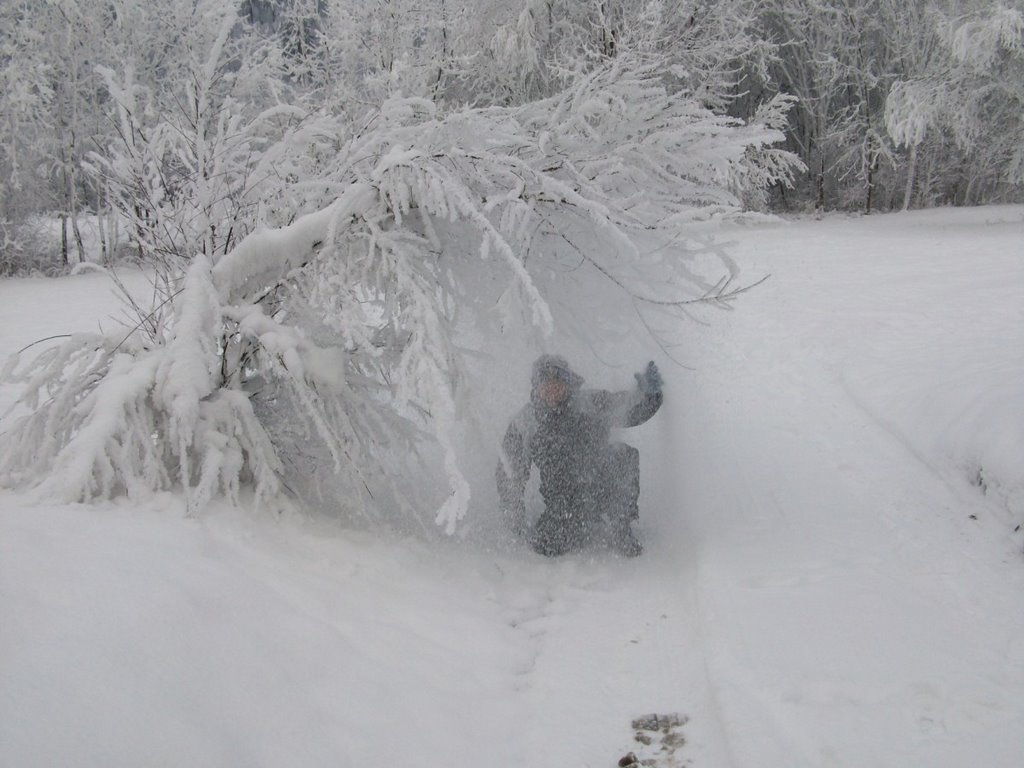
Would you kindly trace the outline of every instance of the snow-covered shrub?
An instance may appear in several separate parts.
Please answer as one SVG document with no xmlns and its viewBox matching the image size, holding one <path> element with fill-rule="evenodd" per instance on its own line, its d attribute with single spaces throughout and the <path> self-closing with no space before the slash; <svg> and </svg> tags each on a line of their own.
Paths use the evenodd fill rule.
<svg viewBox="0 0 1024 768">
<path fill-rule="evenodd" d="M 280 101 L 283 73 L 280 55 L 271 42 L 240 21 L 240 6 L 219 0 L 173 1 L 165 8 L 166 20 L 141 12 L 138 23 L 158 27 L 137 33 L 141 36 L 174 30 L 187 54 L 170 59 L 167 72 L 154 71 L 150 62 L 127 60 L 116 67 L 95 67 L 110 98 L 110 119 L 117 127 L 114 137 L 87 155 L 84 168 L 109 205 L 117 212 L 140 259 L 147 263 L 169 262 L 178 269 L 197 252 L 215 258 L 226 253 L 258 224 L 282 225 L 294 215 L 294 203 L 285 191 L 314 168 L 320 141 L 336 141 L 320 134 L 327 122 L 313 119 L 307 110 Z"/>
<path fill-rule="evenodd" d="M 217 492 L 237 501 L 242 486 L 251 486 L 258 500 L 277 500 L 290 492 L 307 498 L 326 485 L 350 514 L 372 513 L 385 500 L 401 500 L 403 468 L 418 446 L 428 446 L 438 457 L 446 483 L 435 521 L 450 532 L 467 510 L 470 488 L 460 468 L 455 444 L 467 380 L 454 330 L 461 315 L 485 322 L 467 277 L 482 263 L 504 288 L 502 321 L 521 324 L 525 332 L 550 333 L 555 324 L 549 302 L 560 289 L 546 269 L 556 249 L 578 248 L 591 266 L 636 300 L 646 257 L 636 238 L 661 232 L 677 239 L 673 252 L 683 255 L 693 223 L 740 214 L 739 194 L 787 179 L 796 161 L 764 149 L 781 137 L 775 126 L 785 102 L 767 109 L 761 122 L 747 125 L 725 118 L 666 88 L 655 63 L 624 55 L 591 72 L 552 98 L 518 107 L 465 109 L 442 115 L 426 100 L 392 98 L 343 146 L 324 176 L 296 185 L 314 198 L 333 189 L 335 201 L 282 227 L 253 232 L 217 261 L 193 258 L 179 293 L 170 292 L 159 322 L 147 317 L 133 333 L 75 338 L 8 374 L 27 386 L 22 402 L 36 409 L 6 435 L 0 461 L 0 478 L 70 500 L 181 485 L 195 511 Z M 707 297 L 710 288 L 682 263 L 657 255 L 657 283 L 675 292 L 656 301 L 661 306 Z M 593 254 L 575 246 L 583 234 L 605 245 Z M 288 465 L 306 476 L 288 480 Z"/>
<path fill-rule="evenodd" d="M 0 276 L 31 274 L 56 275 L 66 270 L 67 266 L 62 258 L 59 236 L 49 231 L 40 217 L 27 217 L 18 221 L 11 221 L 0 219 Z"/>
</svg>

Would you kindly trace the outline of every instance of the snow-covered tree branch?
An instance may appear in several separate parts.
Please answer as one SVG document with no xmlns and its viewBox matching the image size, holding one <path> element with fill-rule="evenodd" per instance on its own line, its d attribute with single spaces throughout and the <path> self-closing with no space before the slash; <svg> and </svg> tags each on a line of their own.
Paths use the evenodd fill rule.
<svg viewBox="0 0 1024 768">
<path fill-rule="evenodd" d="M 620 56 L 593 70 L 553 97 L 517 107 L 464 109 L 444 114 L 429 100 L 391 98 L 342 148 L 320 179 L 302 184 L 316 201 L 326 188 L 336 190 L 335 200 L 281 228 L 257 229 L 215 262 L 204 255 L 193 259 L 160 333 L 77 337 L 8 373 L 27 387 L 22 402 L 36 409 L 6 435 L 0 465 L 3 479 L 69 500 L 181 486 L 195 512 L 217 492 L 235 500 L 246 486 L 267 502 L 324 492 L 324 485 L 340 484 L 352 514 L 371 515 L 384 498 L 401 504 L 398 468 L 418 446 L 438 454 L 448 485 L 436 521 L 450 532 L 467 510 L 469 489 L 454 447 L 466 379 L 455 339 L 456 314 L 479 312 L 466 279 L 470 265 L 482 263 L 506 288 L 505 317 L 541 334 L 551 333 L 550 281 L 539 280 L 553 238 L 587 248 L 580 232 L 597 232 L 607 245 L 603 272 L 632 270 L 645 258 L 636 238 L 653 232 L 672 234 L 684 244 L 692 222 L 740 214 L 740 195 L 791 176 L 796 160 L 770 151 L 786 101 L 769 106 L 756 124 L 720 117 L 669 87 L 646 57 Z M 707 287 L 693 281 L 676 299 L 700 297 Z M 317 470 L 289 468 L 302 452 Z M 208 239 L 197 229 L 193 241 L 196 253 Z"/>
</svg>

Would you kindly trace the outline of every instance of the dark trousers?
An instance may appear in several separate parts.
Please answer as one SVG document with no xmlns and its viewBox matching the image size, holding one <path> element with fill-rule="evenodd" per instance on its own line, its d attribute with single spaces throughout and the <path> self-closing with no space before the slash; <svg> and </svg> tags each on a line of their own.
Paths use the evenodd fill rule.
<svg viewBox="0 0 1024 768">
<path fill-rule="evenodd" d="M 612 443 L 578 478 L 559 484 L 558 498 L 545 498 L 545 510 L 538 519 L 533 534 L 533 547 L 539 553 L 550 556 L 559 555 L 592 544 L 605 543 L 614 545 L 617 538 L 629 534 L 629 523 L 638 518 L 639 478 L 639 451 L 632 446 L 622 443 Z"/>
</svg>

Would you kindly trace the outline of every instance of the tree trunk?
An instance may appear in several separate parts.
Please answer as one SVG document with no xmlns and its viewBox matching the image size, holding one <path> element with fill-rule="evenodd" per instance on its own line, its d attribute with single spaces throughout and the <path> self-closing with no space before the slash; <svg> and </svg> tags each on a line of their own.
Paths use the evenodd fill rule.
<svg viewBox="0 0 1024 768">
<path fill-rule="evenodd" d="M 867 170 L 866 187 L 865 214 L 871 214 L 874 203 L 875 179 L 880 164 L 879 160 L 880 154 L 877 150 L 872 147 L 869 151 L 869 161 Z"/>
<path fill-rule="evenodd" d="M 62 223 L 62 255 L 64 264 L 70 266 L 70 253 L 68 228 L 69 222 L 76 241 L 76 248 L 81 262 L 82 243 L 80 233 L 78 229 L 74 196 L 74 177 L 72 165 L 66 153 L 67 149 L 62 146 L 61 157 L 63 166 L 62 171 L 63 202 L 61 215 Z"/>
<path fill-rule="evenodd" d="M 435 101 L 439 101 L 441 91 L 443 84 L 445 70 L 448 64 L 448 23 L 445 4 L 443 1 L 440 6 L 442 43 L 441 48 L 441 57 L 438 64 L 437 73 L 432 89 L 432 94 Z"/>
<path fill-rule="evenodd" d="M 910 206 L 917 168 L 917 145 L 913 144 L 911 149 L 907 174 L 907 179 L 904 191 L 904 198 L 902 210 L 905 212 L 909 210 Z"/>
<path fill-rule="evenodd" d="M 107 211 L 105 209 L 106 202 L 105 195 L 105 186 L 98 184 L 96 186 L 96 221 L 97 235 L 99 239 L 99 256 L 101 264 L 107 264 L 111 261 L 106 228 L 108 219 Z"/>
<path fill-rule="evenodd" d="M 84 263 L 86 260 L 86 256 L 83 239 L 81 233 L 78 218 L 77 208 L 73 208 L 71 216 L 72 230 L 75 239 L 76 249 L 78 256 L 78 263 Z"/>
<path fill-rule="evenodd" d="M 61 250 L 62 260 L 65 265 L 69 265 L 68 252 L 67 216 L 65 212 L 61 212 Z"/>
<path fill-rule="evenodd" d="M 816 181 L 817 190 L 816 193 L 816 201 L 815 206 L 817 210 L 823 210 L 825 206 L 825 159 L 822 153 L 819 157 L 819 168 Z"/>
<path fill-rule="evenodd" d="M 84 245 L 80 229 L 79 223 L 77 199 L 77 181 L 75 171 L 75 154 L 74 150 L 75 144 L 74 133 L 72 132 L 71 164 L 69 170 L 69 175 L 70 194 L 69 203 L 70 207 L 69 212 L 72 230 L 74 236 L 77 255 L 78 257 L 78 263 L 82 263 L 86 260 Z"/>
</svg>

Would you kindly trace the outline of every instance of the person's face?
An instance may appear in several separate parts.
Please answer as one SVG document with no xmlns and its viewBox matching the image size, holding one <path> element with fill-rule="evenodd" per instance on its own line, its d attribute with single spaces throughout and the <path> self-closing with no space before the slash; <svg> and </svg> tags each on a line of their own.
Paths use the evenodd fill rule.
<svg viewBox="0 0 1024 768">
<path fill-rule="evenodd" d="M 565 400 L 568 393 L 568 386 L 566 382 L 558 378 L 550 377 L 542 381 L 539 387 L 538 392 L 540 399 L 549 407 L 555 407 L 561 404 Z"/>
</svg>

